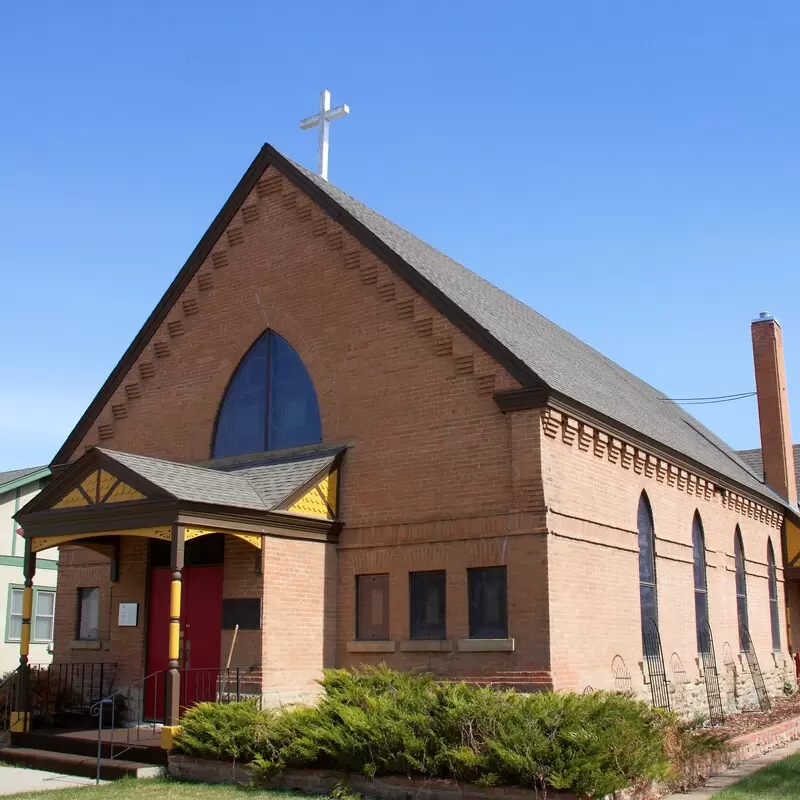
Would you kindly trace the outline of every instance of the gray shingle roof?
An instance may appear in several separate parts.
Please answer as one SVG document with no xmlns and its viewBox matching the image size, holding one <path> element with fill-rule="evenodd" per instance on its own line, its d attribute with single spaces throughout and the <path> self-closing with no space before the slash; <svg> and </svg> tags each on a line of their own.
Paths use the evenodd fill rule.
<svg viewBox="0 0 800 800">
<path fill-rule="evenodd" d="M 14 482 L 29 475 L 32 475 L 43 470 L 47 469 L 47 465 L 43 466 L 39 466 L 2 472 L 0 472 L 0 488 L 6 484 Z"/>
<path fill-rule="evenodd" d="M 283 500 L 333 463 L 341 449 L 275 458 L 265 457 L 262 463 L 241 468 L 229 465 L 222 467 L 189 465 L 150 457 L 98 448 L 96 449 L 179 500 L 263 511 L 274 510 Z"/>
<path fill-rule="evenodd" d="M 517 357 L 552 389 L 704 465 L 711 470 L 775 501 L 785 502 L 763 483 L 726 443 L 665 395 L 526 305 L 334 186 L 299 165 L 294 164 L 303 174 L 471 317 Z"/>
<path fill-rule="evenodd" d="M 737 454 L 747 466 L 751 469 L 753 473 L 759 476 L 763 476 L 763 465 L 762 450 L 759 448 L 749 450 L 737 451 Z M 800 496 L 800 444 L 793 444 L 793 450 L 795 473 L 798 496 Z"/>
</svg>

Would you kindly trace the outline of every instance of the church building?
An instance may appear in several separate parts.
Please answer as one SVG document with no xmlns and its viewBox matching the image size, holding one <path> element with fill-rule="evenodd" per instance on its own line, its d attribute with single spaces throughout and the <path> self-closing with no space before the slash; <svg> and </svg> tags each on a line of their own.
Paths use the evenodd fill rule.
<svg viewBox="0 0 800 800">
<path fill-rule="evenodd" d="M 664 395 L 525 305 L 266 144 L 55 457 L 50 484 L 15 516 L 24 535 L 26 574 L 21 651 L 25 669 L 37 559 L 59 556 L 53 663 L 103 667 L 109 689 L 140 684 L 147 716 L 175 726 L 187 704 L 218 697 L 222 683 L 269 705 L 309 701 L 324 667 L 378 664 L 522 690 L 630 690 L 661 707 L 716 716 L 768 703 L 794 679 L 785 607 L 784 538 L 800 524 L 796 504 L 764 482 L 730 447 Z M 778 324 L 767 318 L 753 325 L 774 334 Z"/>
</svg>

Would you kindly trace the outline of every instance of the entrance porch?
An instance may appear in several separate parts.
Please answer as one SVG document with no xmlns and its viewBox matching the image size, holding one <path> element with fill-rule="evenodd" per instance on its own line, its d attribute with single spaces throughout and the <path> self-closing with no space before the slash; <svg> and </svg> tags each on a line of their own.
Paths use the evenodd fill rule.
<svg viewBox="0 0 800 800">
<path fill-rule="evenodd" d="M 242 460 L 227 460 L 196 466 L 94 448 L 65 470 L 15 517 L 24 530 L 25 560 L 20 661 L 12 721 L 15 731 L 50 725 L 72 705 L 84 716 L 100 699 L 108 699 L 104 712 L 128 724 L 159 722 L 171 731 L 186 708 L 203 700 L 221 701 L 280 692 L 300 696 L 310 691 L 332 651 L 326 605 L 335 602 L 335 546 L 342 523 L 338 520 L 338 478 L 344 449 L 318 446 Z M 54 663 L 44 671 L 29 663 L 32 600 L 37 554 L 56 545 L 61 548 Z M 64 680 L 64 675 L 82 675 L 82 681 Z M 301 648 L 286 647 L 284 640 Z"/>
</svg>

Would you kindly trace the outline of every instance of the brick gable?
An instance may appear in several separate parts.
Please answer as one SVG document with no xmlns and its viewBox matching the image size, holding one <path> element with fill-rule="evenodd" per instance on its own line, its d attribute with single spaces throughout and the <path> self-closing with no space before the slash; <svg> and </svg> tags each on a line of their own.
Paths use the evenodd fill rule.
<svg viewBox="0 0 800 800">
<path fill-rule="evenodd" d="M 344 488 L 343 515 L 356 525 L 362 516 L 356 509 L 370 507 L 369 523 L 441 513 L 447 504 L 497 510 L 509 505 L 511 479 L 508 464 L 508 423 L 492 399 L 495 391 L 519 386 L 507 372 L 272 166 L 262 175 L 105 405 L 71 457 L 96 444 L 181 461 L 208 459 L 217 408 L 237 363 L 255 339 L 269 326 L 285 337 L 300 354 L 314 382 L 320 403 L 324 441 L 355 441 Z M 472 478 L 464 485 L 464 452 Z"/>
</svg>

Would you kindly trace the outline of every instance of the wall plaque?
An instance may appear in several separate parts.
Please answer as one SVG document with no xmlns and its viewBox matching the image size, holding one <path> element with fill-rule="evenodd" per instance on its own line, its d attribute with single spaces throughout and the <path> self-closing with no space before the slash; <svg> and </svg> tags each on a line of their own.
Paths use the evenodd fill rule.
<svg viewBox="0 0 800 800">
<path fill-rule="evenodd" d="M 120 602 L 118 610 L 118 627 L 136 627 L 138 624 L 138 610 L 139 604 L 136 602 Z"/>
</svg>

